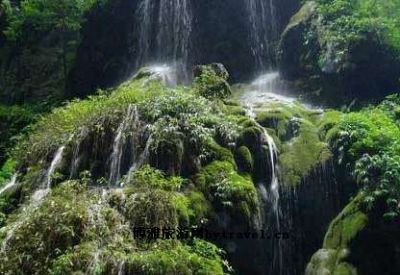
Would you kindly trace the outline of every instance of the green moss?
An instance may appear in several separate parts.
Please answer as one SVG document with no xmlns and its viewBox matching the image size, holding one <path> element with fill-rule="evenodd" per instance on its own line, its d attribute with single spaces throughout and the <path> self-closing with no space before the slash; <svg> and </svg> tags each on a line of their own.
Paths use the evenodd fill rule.
<svg viewBox="0 0 400 275">
<path fill-rule="evenodd" d="M 302 178 L 309 174 L 310 170 L 317 166 L 318 164 L 322 163 L 331 157 L 331 153 L 326 144 L 319 139 L 318 130 L 314 125 L 307 121 L 303 121 L 299 130 L 299 135 L 283 145 L 282 153 L 279 157 L 282 169 L 282 176 L 285 180 L 285 183 L 291 185 L 295 185 L 299 183 Z"/>
<path fill-rule="evenodd" d="M 229 105 L 224 109 L 224 113 L 226 113 L 228 115 L 238 115 L 242 116 L 246 115 L 246 111 L 242 108 L 244 107 L 238 106 L 229 106 Z"/>
<path fill-rule="evenodd" d="M 348 263 L 342 263 L 338 264 L 334 271 L 333 275 L 356 275 L 357 273 L 356 268 Z"/>
<path fill-rule="evenodd" d="M 361 204 L 364 196 L 361 192 L 351 203 L 347 205 L 341 213 L 334 219 L 329 228 L 324 240 L 324 248 L 329 248 L 333 249 L 346 248 L 349 244 L 352 239 L 356 237 L 359 232 L 367 225 L 368 219 L 367 215 L 363 212 L 361 208 Z"/>
<path fill-rule="evenodd" d="M 259 126 L 257 122 L 253 119 L 252 119 L 247 116 L 243 116 L 236 122 L 239 124 L 243 127 L 246 128 L 252 127 L 256 127 Z"/>
<path fill-rule="evenodd" d="M 232 164 L 228 162 L 215 161 L 203 168 L 196 178 L 196 182 L 203 191 L 208 197 L 215 207 L 228 209 L 234 215 L 245 222 L 250 223 L 252 215 L 258 211 L 258 201 L 256 189 L 249 175 L 239 175 Z"/>
<path fill-rule="evenodd" d="M 326 111 L 325 111 L 323 116 L 321 120 L 318 124 L 320 136 L 322 140 L 325 140 L 327 132 L 330 130 L 340 122 L 343 117 L 343 113 L 338 111 L 332 110 L 328 110 Z"/>
<path fill-rule="evenodd" d="M 167 191 L 156 189 L 157 190 L 146 191 L 133 194 L 126 199 L 126 216 L 130 223 L 134 227 L 148 227 L 146 228 L 157 227 L 159 228 L 168 227 L 176 228 L 178 226 L 179 218 L 177 196 L 180 194 L 175 194 Z M 183 212 L 187 212 L 186 208 Z"/>
<path fill-rule="evenodd" d="M 310 262 L 307 267 L 306 275 L 317 275 L 322 273 L 320 272 L 329 272 L 329 274 L 346 275 L 356 275 L 358 270 L 351 264 L 348 261 L 351 243 L 357 236 L 368 224 L 368 217 L 362 208 L 362 204 L 365 196 L 361 191 L 342 211 L 332 222 L 329 227 L 324 240 L 323 248 L 313 255 Z"/>
<path fill-rule="evenodd" d="M 273 110 L 275 111 L 264 111 L 257 114 L 257 120 L 263 127 L 276 129 L 277 133 L 279 137 L 282 137 L 286 135 L 290 119 L 294 116 L 290 113 L 288 112 L 284 112 L 277 110 Z"/>
<path fill-rule="evenodd" d="M 194 274 L 211 274 L 226 274 L 224 270 L 228 268 L 222 260 L 222 251 L 218 249 L 213 245 L 204 241 L 195 239 L 188 244 L 183 244 L 178 241 L 162 240 L 152 243 L 146 245 L 146 248 L 125 251 L 117 247 L 104 247 L 100 251 L 96 251 L 97 247 L 95 243 L 87 243 L 74 247 L 74 250 L 59 257 L 53 264 L 51 270 L 52 274 L 79 274 L 84 271 L 94 274 L 116 274 L 122 266 L 125 273 L 132 274 Z M 93 256 L 95 252 L 99 253 L 97 261 L 93 261 Z"/>
<path fill-rule="evenodd" d="M 294 27 L 300 24 L 303 24 L 309 20 L 314 13 L 316 7 L 316 3 L 313 1 L 307 1 L 301 8 L 291 19 L 285 31 Z"/>
<path fill-rule="evenodd" d="M 346 250 L 321 249 L 313 255 L 307 267 L 305 274 L 308 275 L 330 274 L 345 275 L 357 275 L 357 271 L 355 267 L 345 261 L 348 254 Z"/>
<path fill-rule="evenodd" d="M 110 121 L 116 128 L 128 105 L 143 100 L 143 98 L 164 92 L 164 88 L 158 83 L 152 83 L 144 87 L 140 81 L 130 81 L 119 86 L 110 96 L 101 91 L 95 96 L 91 96 L 86 100 L 75 100 L 71 102 L 64 107 L 56 108 L 49 114 L 43 117 L 35 124 L 31 127 L 29 138 L 18 144 L 13 153 L 16 159 L 21 160 L 27 159 L 34 161 L 52 151 L 56 150 L 61 144 L 65 144 L 73 133 L 78 133 L 80 128 L 85 126 L 91 129 L 102 129 L 104 121 Z"/>
<path fill-rule="evenodd" d="M 129 255 L 126 262 L 126 269 L 128 273 L 137 274 L 172 274 L 193 274 L 193 270 L 198 274 L 225 274 L 223 265 L 219 255 L 220 253 L 216 247 L 203 241 L 195 240 L 193 246 L 181 245 L 174 245 L 167 241 L 159 243 L 151 250 Z"/>
<path fill-rule="evenodd" d="M 226 98 L 232 94 L 231 89 L 227 81 L 227 76 L 223 75 L 219 75 L 211 66 L 202 66 L 201 70 L 201 74 L 195 78 L 194 87 L 196 93 L 204 97 L 212 100 L 215 99 L 221 99 Z"/>
<path fill-rule="evenodd" d="M 3 165 L 0 170 L 0 189 L 4 183 L 9 179 L 10 179 L 12 175 L 15 171 L 17 164 L 17 162 L 16 161 L 12 159 L 8 159 Z"/>
<path fill-rule="evenodd" d="M 213 217 L 214 215 L 212 207 L 210 203 L 205 197 L 203 193 L 198 191 L 189 191 L 186 195 L 189 201 L 189 207 L 188 205 L 189 212 L 189 216 L 191 223 L 192 224 L 197 225 Z"/>
<path fill-rule="evenodd" d="M 162 171 L 155 169 L 148 165 L 145 165 L 133 173 L 132 182 L 126 182 L 126 184 L 132 184 L 136 190 L 147 190 L 160 189 L 168 191 L 176 191 L 180 189 L 183 183 L 183 179 L 179 177 L 167 177 Z"/>
<path fill-rule="evenodd" d="M 253 126 L 243 129 L 240 135 L 238 143 L 240 145 L 244 145 L 251 149 L 252 151 L 256 149 L 260 143 L 260 138 L 262 134 L 262 131 L 259 126 Z"/>
<path fill-rule="evenodd" d="M 208 159 L 213 160 L 225 161 L 230 163 L 234 165 L 235 164 L 234 157 L 231 151 L 228 149 L 221 146 L 214 141 L 213 140 L 209 140 L 209 142 L 207 142 L 205 150 L 206 150 Z"/>
<path fill-rule="evenodd" d="M 252 155 L 249 149 L 245 146 L 242 146 L 238 148 L 235 153 L 235 160 L 238 166 L 239 170 L 239 171 L 251 174 L 253 169 L 254 163 Z"/>
</svg>

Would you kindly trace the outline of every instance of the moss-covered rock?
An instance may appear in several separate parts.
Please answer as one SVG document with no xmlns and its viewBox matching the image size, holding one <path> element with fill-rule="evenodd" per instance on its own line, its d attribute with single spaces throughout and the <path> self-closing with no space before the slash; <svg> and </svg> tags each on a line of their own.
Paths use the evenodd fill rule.
<svg viewBox="0 0 400 275">
<path fill-rule="evenodd" d="M 231 216 L 235 223 L 244 225 L 246 224 L 251 225 L 254 216 L 258 210 L 258 201 L 256 189 L 249 174 L 239 175 L 232 164 L 228 162 L 215 161 L 202 169 L 199 174 L 195 176 L 195 181 L 199 188 L 203 191 L 214 206 L 215 211 L 227 211 Z"/>
<path fill-rule="evenodd" d="M 276 144 L 279 150 L 279 161 L 281 181 L 290 186 L 294 186 L 300 183 L 302 179 L 309 175 L 312 170 L 325 162 L 332 157 L 330 150 L 321 133 L 320 127 L 327 127 L 328 119 L 333 120 L 333 116 L 325 115 L 323 111 L 316 109 L 311 109 L 301 104 L 295 102 L 290 104 L 284 103 L 274 103 L 266 104 L 258 109 L 256 113 L 256 119 L 259 124 L 268 129 L 269 135 L 273 137 Z M 258 160 L 257 162 L 266 163 L 262 154 L 257 156 Z M 254 144 L 255 137 L 249 142 Z M 256 153 L 259 154 L 261 150 Z"/>
<path fill-rule="evenodd" d="M 333 274 L 354 275 L 358 274 L 356 268 L 350 263 L 348 261 L 351 251 L 349 251 L 351 243 L 357 236 L 368 224 L 368 216 L 362 206 L 362 202 L 364 195 L 360 193 L 354 200 L 350 202 L 340 214 L 332 221 L 324 240 L 323 248 L 314 254 L 309 263 L 306 270 L 306 275 L 329 274 Z"/>
<path fill-rule="evenodd" d="M 253 170 L 254 162 L 252 155 L 249 149 L 246 146 L 242 146 L 238 148 L 235 153 L 235 160 L 238 166 L 240 172 L 241 171 L 242 172 L 251 174 Z"/>
<path fill-rule="evenodd" d="M 318 128 L 308 121 L 303 121 L 300 127 L 298 136 L 294 138 L 282 145 L 282 152 L 279 157 L 282 169 L 282 177 L 287 185 L 295 185 L 300 183 L 301 179 L 307 175 L 314 168 L 318 165 L 328 160 L 332 155 L 325 142 L 321 141 L 318 134 Z"/>
<path fill-rule="evenodd" d="M 394 43 L 390 37 L 398 37 L 398 31 L 389 26 L 396 25 L 398 30 L 397 15 L 391 12 L 391 7 L 379 2 L 373 9 L 370 1 L 360 1 L 356 3 L 349 3 L 337 0 L 328 1 L 306 1 L 301 9 L 292 18 L 282 35 L 279 48 L 280 70 L 284 78 L 294 82 L 303 95 L 311 99 L 330 106 L 340 106 L 343 102 L 349 103 L 356 99 L 357 103 L 369 101 L 373 98 L 380 98 L 396 88 L 400 67 L 397 42 Z M 372 9 L 379 11 L 373 14 L 367 11 Z M 381 71 L 386 71 L 385 76 L 378 76 Z M 387 26 L 379 28 L 378 26 Z"/>
<path fill-rule="evenodd" d="M 365 274 L 373 274 L 381 270 L 385 270 L 387 264 L 392 262 L 397 256 L 387 252 L 391 252 L 398 245 L 398 241 L 392 236 L 379 236 L 382 230 L 395 230 L 391 234 L 396 234 L 395 223 L 391 224 L 381 224 L 378 212 L 382 211 L 379 207 L 368 211 L 364 203 L 365 199 L 365 194 L 361 192 L 354 198 L 332 222 L 325 237 L 323 247 L 314 254 L 307 267 L 306 275 L 323 274 L 344 274 L 348 275 Z M 392 272 L 399 269 L 397 264 L 387 268 Z M 367 248 L 375 251 L 368 251 Z"/>
<path fill-rule="evenodd" d="M 280 65 L 282 69 L 283 76 L 289 79 L 294 79 L 299 76 L 303 73 L 302 69 L 301 58 L 299 58 L 303 53 L 304 49 L 303 44 L 304 39 L 304 35 L 316 10 L 317 4 L 315 1 L 307 1 L 295 15 L 291 19 L 289 23 L 283 33 L 281 37 L 280 48 Z"/>
<path fill-rule="evenodd" d="M 221 99 L 226 98 L 232 94 L 231 88 L 227 81 L 229 77 L 228 73 L 222 64 L 213 64 L 211 65 L 207 65 L 196 67 L 195 72 L 195 88 L 198 94 L 209 99 Z"/>
<path fill-rule="evenodd" d="M 247 147 L 252 151 L 256 151 L 259 147 L 261 142 L 261 137 L 263 133 L 261 128 L 258 126 L 252 126 L 250 127 L 244 128 L 241 132 L 238 141 L 238 145 L 243 145 Z"/>
</svg>

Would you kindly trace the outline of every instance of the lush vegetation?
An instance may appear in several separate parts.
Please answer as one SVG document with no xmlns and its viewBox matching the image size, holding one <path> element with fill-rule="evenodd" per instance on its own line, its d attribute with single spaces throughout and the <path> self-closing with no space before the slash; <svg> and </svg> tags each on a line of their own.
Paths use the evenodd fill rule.
<svg viewBox="0 0 400 275">
<path fill-rule="evenodd" d="M 254 138 L 262 132 L 255 122 L 232 110 L 240 107 L 226 105 L 218 98 L 209 99 L 198 95 L 196 84 L 191 88 L 167 88 L 157 81 L 145 79 L 133 79 L 110 91 L 102 91 L 84 100 L 75 100 L 39 118 L 19 139 L 2 171 L 2 176 L 7 179 L 16 168 L 20 170 L 18 185 L 7 193 L 7 202 L 2 209 L 2 242 L 8 248 L 1 252 L 8 257 L 0 266 L 0 271 L 9 272 L 22 269 L 26 272 L 42 272 L 46 270 L 59 274 L 85 270 L 89 272 L 104 274 L 123 268 L 131 272 L 140 272 L 155 274 L 187 274 L 191 272 L 221 274 L 229 271 L 230 267 L 222 261 L 224 253 L 211 244 L 200 239 L 176 241 L 156 240 L 149 243 L 131 239 L 135 227 L 177 228 L 213 224 L 219 228 L 217 213 L 224 212 L 231 216 L 233 222 L 246 228 L 254 226 L 254 220 L 260 211 L 257 192 L 252 179 L 252 170 L 243 171 L 243 161 L 236 164 L 234 155 L 237 141 L 242 140 L 240 147 L 242 152 L 250 129 Z M 134 155 L 139 163 L 148 163 L 134 170 L 127 169 L 122 180 L 124 189 L 106 191 L 103 184 L 108 184 L 109 169 L 106 164 L 112 152 L 114 137 L 127 115 L 127 110 L 133 105 L 137 107 L 140 119 L 137 125 L 124 134 L 126 139 L 136 133 L 138 137 Z M 61 145 L 65 146 L 61 162 L 50 179 L 55 187 L 48 196 L 38 200 L 34 191 L 43 187 L 43 179 L 55 153 Z M 87 165 L 74 163 L 74 152 L 79 152 L 89 160 Z M 71 165 L 78 169 L 74 180 L 69 180 Z M 29 233 L 29 242 L 24 241 L 19 237 Z M 45 225 L 48 231 L 40 231 L 40 225 Z M 20 202 L 26 205 L 13 211 Z M 107 196 L 99 194 L 99 189 L 103 189 Z M 34 247 L 44 247 L 36 252 L 32 251 Z M 102 165 L 100 171 L 92 163 Z M 53 218 L 60 213 L 65 213 L 59 218 Z M 90 148 L 83 147 L 89 141 Z M 252 143 L 253 151 L 258 150 Z M 247 150 L 247 158 L 252 154 Z"/>
<path fill-rule="evenodd" d="M 315 1 L 305 1 L 303 7 L 292 19 L 282 36 L 279 53 L 282 74 L 288 79 L 292 80 L 302 94 L 319 104 L 323 104 L 337 108 L 343 104 L 360 105 L 367 104 L 373 100 L 380 100 L 398 89 L 400 72 L 400 12 L 398 1 L 370 0 L 356 0 L 352 1 L 336 0 L 319 0 Z"/>
<path fill-rule="evenodd" d="M 340 162 L 346 163 L 352 165 L 355 179 L 367 193 L 365 200 L 371 210 L 375 202 L 383 198 L 386 200 L 388 209 L 385 215 L 386 218 L 396 218 L 399 214 L 399 207 L 400 175 L 398 170 L 400 163 L 399 155 L 400 151 L 399 142 L 400 133 L 399 122 L 399 106 L 400 100 L 398 95 L 390 96 L 378 106 L 365 108 L 362 111 L 345 115 L 334 128 L 328 131 L 327 138 L 337 152 Z"/>
<path fill-rule="evenodd" d="M 326 142 L 320 136 L 319 129 L 328 117 L 329 113 L 324 114 L 319 110 L 315 110 L 309 109 L 297 103 L 293 104 L 275 103 L 269 105 L 258 112 L 257 121 L 263 126 L 275 132 L 280 146 L 279 162 L 281 169 L 281 179 L 283 183 L 291 186 L 295 186 L 308 176 L 311 171 L 330 159 L 331 155 Z"/>
<path fill-rule="evenodd" d="M 68 64 L 72 63 L 70 62 L 67 55 L 72 51 L 68 48 L 76 47 L 76 41 L 78 32 L 82 25 L 84 13 L 91 8 L 93 4 L 98 0 L 72 1 L 66 1 L 60 0 L 56 1 L 36 0 L 25 0 L 20 2 L 19 6 L 13 7 L 8 0 L 4 2 L 6 8 L 8 21 L 8 25 L 4 33 L 9 41 L 14 41 L 19 44 L 31 43 L 38 40 L 41 37 L 51 32 L 59 33 L 61 42 L 63 65 L 63 72 L 66 79 L 69 68 Z"/>
<path fill-rule="evenodd" d="M 398 1 L 394 0 L 358 0 L 354 1 L 332 0 L 319 0 L 319 9 L 324 18 L 328 32 L 326 34 L 328 39 L 333 39 L 338 45 L 341 50 L 338 50 L 341 54 L 346 55 L 350 45 L 358 40 L 368 38 L 373 39 L 386 44 L 400 55 L 400 5 Z"/>
<path fill-rule="evenodd" d="M 124 5 L 102 0 L 7 0 L 0 3 L 0 97 L 7 99 L 0 106 L 0 274 L 227 274 L 235 272 L 226 259 L 236 259 L 237 255 L 253 248 L 235 240 L 214 240 L 198 236 L 172 240 L 158 236 L 143 238 L 137 237 L 137 228 L 146 227 L 155 235 L 168 229 L 209 227 L 218 230 L 257 230 L 264 226 L 286 230 L 285 225 L 295 226 L 301 220 L 313 219 L 314 212 L 329 204 L 328 218 L 321 227 L 327 229 L 322 248 L 311 259 L 306 274 L 356 274 L 358 267 L 351 261 L 370 262 L 358 255 L 367 242 L 375 244 L 368 233 L 396 232 L 400 216 L 400 96 L 396 94 L 385 98 L 379 105 L 364 105 L 352 112 L 357 97 L 370 101 L 369 95 L 380 97 L 400 76 L 395 69 L 400 63 L 400 2 L 396 0 L 320 0 L 310 2 L 295 16 L 282 38 L 282 45 L 289 41 L 287 60 L 301 70 L 294 86 L 307 87 L 307 93 L 334 99 L 331 105 L 342 105 L 341 93 L 354 102 L 340 110 L 318 109 L 298 102 L 261 95 L 260 100 L 252 105 L 243 98 L 235 98 L 233 92 L 274 91 L 275 85 L 239 84 L 233 90 L 228 81 L 229 75 L 223 64 L 195 66 L 193 84 L 186 86 L 169 87 L 148 67 L 124 82 L 107 89 L 100 89 L 83 99 L 74 99 L 61 103 L 65 98 L 69 73 L 83 81 L 95 81 L 100 75 L 118 71 L 103 83 L 114 83 L 126 68 L 114 68 L 133 61 L 128 58 L 121 63 L 113 54 L 101 52 L 96 43 L 81 44 L 82 35 L 95 36 L 98 30 L 89 35 L 97 19 L 117 14 Z M 78 49 L 90 52 L 94 66 L 104 64 L 96 76 L 72 71 Z M 118 47 L 106 49 L 129 48 L 129 55 L 135 55 L 136 24 L 127 25 L 128 40 L 115 41 Z M 261 242 L 262 248 L 254 247 L 254 251 L 273 255 L 278 247 Z M 322 243 L 322 234 L 309 242 L 312 248 Z M 397 249 L 399 243 L 388 237 L 389 248 Z M 309 248 L 297 248 L 297 243 L 292 248 L 296 256 Z M 278 177 L 279 186 L 271 185 L 272 173 Z M 88 16 L 94 21 L 81 32 Z M 306 224 L 298 230 L 309 230 Z M 46 103 L 32 104 L 37 99 Z M 229 43 L 218 46 L 224 50 Z M 393 71 L 385 70 L 393 65 Z"/>
</svg>

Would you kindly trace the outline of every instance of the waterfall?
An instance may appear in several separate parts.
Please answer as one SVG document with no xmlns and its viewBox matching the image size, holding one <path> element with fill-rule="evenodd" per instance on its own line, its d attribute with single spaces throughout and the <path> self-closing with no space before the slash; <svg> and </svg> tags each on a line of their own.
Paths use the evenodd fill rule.
<svg viewBox="0 0 400 275">
<path fill-rule="evenodd" d="M 281 228 L 280 224 L 281 216 L 280 199 L 278 173 L 277 171 L 278 167 L 275 161 L 278 157 L 278 150 L 276 145 L 272 137 L 271 137 L 264 128 L 262 139 L 263 137 L 263 142 L 267 143 L 269 152 L 269 168 L 271 172 L 271 179 L 269 189 L 267 189 L 267 200 L 269 203 L 271 208 L 268 222 L 271 228 L 274 232 L 280 232 Z M 283 264 L 283 253 L 282 244 L 280 239 L 272 239 L 273 258 L 270 267 L 270 274 L 282 274 Z"/>
<path fill-rule="evenodd" d="M 70 174 L 69 178 L 71 179 L 77 176 L 79 166 L 80 158 L 80 149 L 81 143 L 83 140 L 88 134 L 88 130 L 86 127 L 82 127 L 80 131 L 75 141 L 74 140 L 73 151 L 72 159 L 71 161 Z"/>
<path fill-rule="evenodd" d="M 24 207 L 22 213 L 22 217 L 8 229 L 6 236 L 3 241 L 1 246 L 0 253 L 4 253 L 8 245 L 8 243 L 14 235 L 16 230 L 29 218 L 31 213 L 37 209 L 41 204 L 50 191 L 52 182 L 51 178 L 58 167 L 62 159 L 63 154 L 66 146 L 62 146 L 57 149 L 49 168 L 46 173 L 46 176 L 42 183 L 41 189 L 36 190 L 31 197 L 28 205 Z"/>
<path fill-rule="evenodd" d="M 267 69 L 271 69 L 274 59 L 273 43 L 278 39 L 277 21 L 274 0 L 246 0 L 246 4 L 248 15 L 248 21 L 250 32 L 249 38 L 250 42 L 251 52 L 255 60 L 256 66 L 259 71 L 263 71 Z"/>
<path fill-rule="evenodd" d="M 98 190 L 101 191 L 101 194 L 96 194 L 95 197 L 96 201 L 93 203 L 91 203 L 87 209 L 89 218 L 89 223 L 97 232 L 97 234 L 102 234 L 103 227 L 107 227 L 102 211 L 104 209 L 106 202 L 107 190 L 102 188 Z M 105 241 L 103 237 L 97 244 L 96 249 L 93 254 L 91 260 L 88 265 L 87 270 L 87 274 L 95 274 L 96 272 L 97 265 L 100 259 L 102 253 L 102 249 Z"/>
<path fill-rule="evenodd" d="M 169 0 L 161 0 L 160 2 L 158 23 L 159 25 L 157 37 L 157 50 L 159 59 L 170 58 L 175 61 L 181 59 L 182 64 L 186 64 L 188 57 L 188 51 L 191 28 L 191 16 L 189 4 L 187 0 L 177 0 L 173 1 Z"/>
<path fill-rule="evenodd" d="M 5 186 L 0 189 L 0 197 L 1 195 L 1 194 L 13 186 L 17 183 L 17 173 L 15 173 L 11 178 L 9 182 L 6 184 L 5 185 Z"/>
<path fill-rule="evenodd" d="M 117 275 L 121 275 L 125 274 L 125 261 L 121 261 L 118 266 L 118 271 Z"/>
<path fill-rule="evenodd" d="M 181 74 L 185 81 L 188 77 L 187 70 L 189 56 L 190 38 L 192 27 L 192 16 L 190 4 L 188 0 L 159 0 L 158 5 L 153 0 L 142 0 L 139 5 L 137 18 L 139 19 L 139 31 L 138 56 L 136 60 L 136 68 L 151 63 L 171 63 L 177 67 L 177 74 Z"/>
<path fill-rule="evenodd" d="M 65 149 L 65 146 L 61 146 L 56 152 L 49 168 L 46 175 L 46 189 L 50 189 L 52 180 L 51 178 L 53 174 L 58 166 L 62 159 L 63 153 Z"/>
<path fill-rule="evenodd" d="M 178 68 L 173 65 L 164 64 L 160 65 L 152 65 L 144 69 L 151 75 L 145 80 L 144 85 L 148 84 L 150 82 L 155 80 L 160 82 L 166 86 L 171 87 L 175 87 L 178 83 L 177 75 L 178 73 Z"/>
<path fill-rule="evenodd" d="M 138 129 L 139 120 L 139 116 L 138 111 L 136 105 L 130 104 L 128 107 L 127 113 L 118 128 L 116 134 L 113 144 L 113 150 L 111 155 L 109 180 L 110 184 L 117 184 L 121 177 L 121 173 L 122 159 L 127 139 L 126 135 L 130 132 Z M 133 144 L 132 148 L 135 149 L 135 144 Z M 133 154 L 135 158 L 136 154 Z"/>
<path fill-rule="evenodd" d="M 143 151 L 140 155 L 138 159 L 133 162 L 128 172 L 127 178 L 127 182 L 131 182 L 132 180 L 133 173 L 139 168 L 148 160 L 150 152 L 150 146 L 152 142 L 152 137 L 150 134 L 150 136 L 147 140 L 145 147 Z"/>
<path fill-rule="evenodd" d="M 59 147 L 54 156 L 49 168 L 48 169 L 46 173 L 45 179 L 43 180 L 41 188 L 35 191 L 31 198 L 33 204 L 37 204 L 39 206 L 41 202 L 47 195 L 50 192 L 52 180 L 52 177 L 55 171 L 62 160 L 63 155 L 65 148 L 64 144 L 63 146 Z"/>
<path fill-rule="evenodd" d="M 139 18 L 140 26 L 139 37 L 138 52 L 136 62 L 136 67 L 140 67 L 150 60 L 150 56 L 152 29 L 153 11 L 154 7 L 153 5 L 154 1 L 150 0 L 144 0 L 139 3 L 137 18 Z"/>
</svg>

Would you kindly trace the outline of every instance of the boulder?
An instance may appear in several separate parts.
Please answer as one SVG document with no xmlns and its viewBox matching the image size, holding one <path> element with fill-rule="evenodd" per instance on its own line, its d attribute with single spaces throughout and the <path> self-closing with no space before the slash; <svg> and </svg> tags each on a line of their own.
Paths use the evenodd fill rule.
<svg viewBox="0 0 400 275">
<path fill-rule="evenodd" d="M 223 78 L 224 80 L 228 80 L 229 76 L 229 73 L 225 67 L 222 63 L 210 63 L 212 64 L 204 65 L 198 65 L 194 66 L 193 70 L 193 74 L 195 78 L 201 76 L 201 75 L 206 69 L 210 68 L 214 71 L 217 76 Z"/>
</svg>

